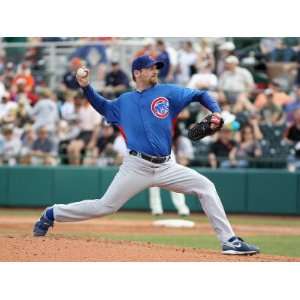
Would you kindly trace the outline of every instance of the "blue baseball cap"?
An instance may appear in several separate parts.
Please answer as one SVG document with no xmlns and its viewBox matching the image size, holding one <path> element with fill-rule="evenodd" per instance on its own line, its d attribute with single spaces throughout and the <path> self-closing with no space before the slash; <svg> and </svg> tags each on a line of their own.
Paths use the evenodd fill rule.
<svg viewBox="0 0 300 300">
<path fill-rule="evenodd" d="M 132 74 L 134 70 L 140 70 L 146 68 L 150 68 L 155 65 L 156 65 L 157 69 L 159 69 L 163 68 L 164 64 L 162 61 L 157 61 L 153 59 L 149 56 L 148 55 L 145 55 L 138 57 L 133 61 L 132 66 Z"/>
</svg>

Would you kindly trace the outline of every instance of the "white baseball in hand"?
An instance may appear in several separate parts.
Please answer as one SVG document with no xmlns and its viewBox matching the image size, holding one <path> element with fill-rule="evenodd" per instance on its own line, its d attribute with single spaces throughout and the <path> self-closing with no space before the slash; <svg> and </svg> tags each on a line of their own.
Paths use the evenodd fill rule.
<svg viewBox="0 0 300 300">
<path fill-rule="evenodd" d="M 82 67 L 78 69 L 76 74 L 77 74 L 78 77 L 83 78 L 87 77 L 88 75 L 88 70 L 84 68 L 82 68 Z"/>
</svg>

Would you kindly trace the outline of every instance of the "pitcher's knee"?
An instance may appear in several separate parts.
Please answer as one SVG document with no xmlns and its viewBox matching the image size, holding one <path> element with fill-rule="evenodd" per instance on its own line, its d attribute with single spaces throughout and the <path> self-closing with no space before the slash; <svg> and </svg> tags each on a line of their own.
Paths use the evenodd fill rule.
<svg viewBox="0 0 300 300">
<path fill-rule="evenodd" d="M 102 201 L 101 202 L 101 198 L 96 204 L 96 208 L 95 210 L 96 216 L 99 216 L 112 214 L 118 211 L 119 208 L 115 205 L 106 203 Z"/>
<path fill-rule="evenodd" d="M 205 177 L 205 181 L 204 186 L 205 190 L 211 191 L 215 191 L 216 190 L 215 185 L 212 181 Z"/>
<path fill-rule="evenodd" d="M 118 207 L 114 206 L 105 206 L 105 207 L 107 214 L 112 214 L 118 211 L 120 209 Z"/>
</svg>

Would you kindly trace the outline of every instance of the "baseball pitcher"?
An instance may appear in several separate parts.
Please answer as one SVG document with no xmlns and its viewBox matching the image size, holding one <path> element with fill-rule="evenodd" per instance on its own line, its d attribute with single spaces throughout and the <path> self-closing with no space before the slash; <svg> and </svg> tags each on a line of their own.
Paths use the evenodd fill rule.
<svg viewBox="0 0 300 300">
<path fill-rule="evenodd" d="M 194 170 L 178 164 L 170 158 L 172 143 L 172 121 L 189 103 L 197 101 L 213 113 L 193 127 L 189 133 L 189 137 L 194 140 L 199 139 L 206 135 L 212 134 L 221 128 L 223 124 L 218 103 L 205 91 L 195 90 L 169 84 L 158 84 L 158 71 L 163 67 L 163 63 L 145 55 L 135 59 L 132 64 L 132 73 L 133 79 L 136 83 L 136 90 L 124 93 L 114 100 L 108 100 L 96 93 L 89 83 L 89 70 L 85 68 L 77 73 L 77 81 L 82 88 L 86 97 L 97 112 L 104 116 L 108 122 L 118 126 L 125 137 L 129 155 L 124 160 L 118 172 L 104 195 L 99 199 L 88 200 L 67 204 L 57 204 L 46 209 L 34 226 L 33 231 L 34 236 L 44 236 L 55 221 L 60 222 L 69 222 L 85 220 L 110 214 L 117 211 L 132 197 L 143 190 L 150 187 L 155 186 L 179 193 L 195 195 L 199 200 L 221 244 L 222 254 L 255 254 L 260 251 L 256 246 L 248 244 L 235 234 L 226 216 L 223 206 L 213 183 L 208 179 Z"/>
</svg>

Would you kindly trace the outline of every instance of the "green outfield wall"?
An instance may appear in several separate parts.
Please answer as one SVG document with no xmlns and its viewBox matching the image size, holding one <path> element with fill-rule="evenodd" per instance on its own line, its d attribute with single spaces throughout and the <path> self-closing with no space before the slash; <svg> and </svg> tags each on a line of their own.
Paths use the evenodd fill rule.
<svg viewBox="0 0 300 300">
<path fill-rule="evenodd" d="M 19 207 L 38 207 L 51 205 L 55 203 L 66 203 L 88 199 L 96 199 L 101 197 L 109 185 L 117 171 L 118 168 L 67 167 L 31 167 L 20 166 L 16 167 L 0 167 L 0 206 Z M 228 170 L 230 171 L 195 168 L 198 172 L 206 176 L 214 182 L 227 212 L 240 213 L 260 213 L 300 215 L 300 173 L 290 173 L 284 170 Z M 143 191 L 127 203 L 122 209 L 126 210 L 149 210 L 148 191 Z M 165 210 L 171 211 L 175 210 L 168 191 L 161 190 Z M 187 202 L 192 211 L 202 211 L 199 201 L 194 196 L 187 196 Z"/>
</svg>

